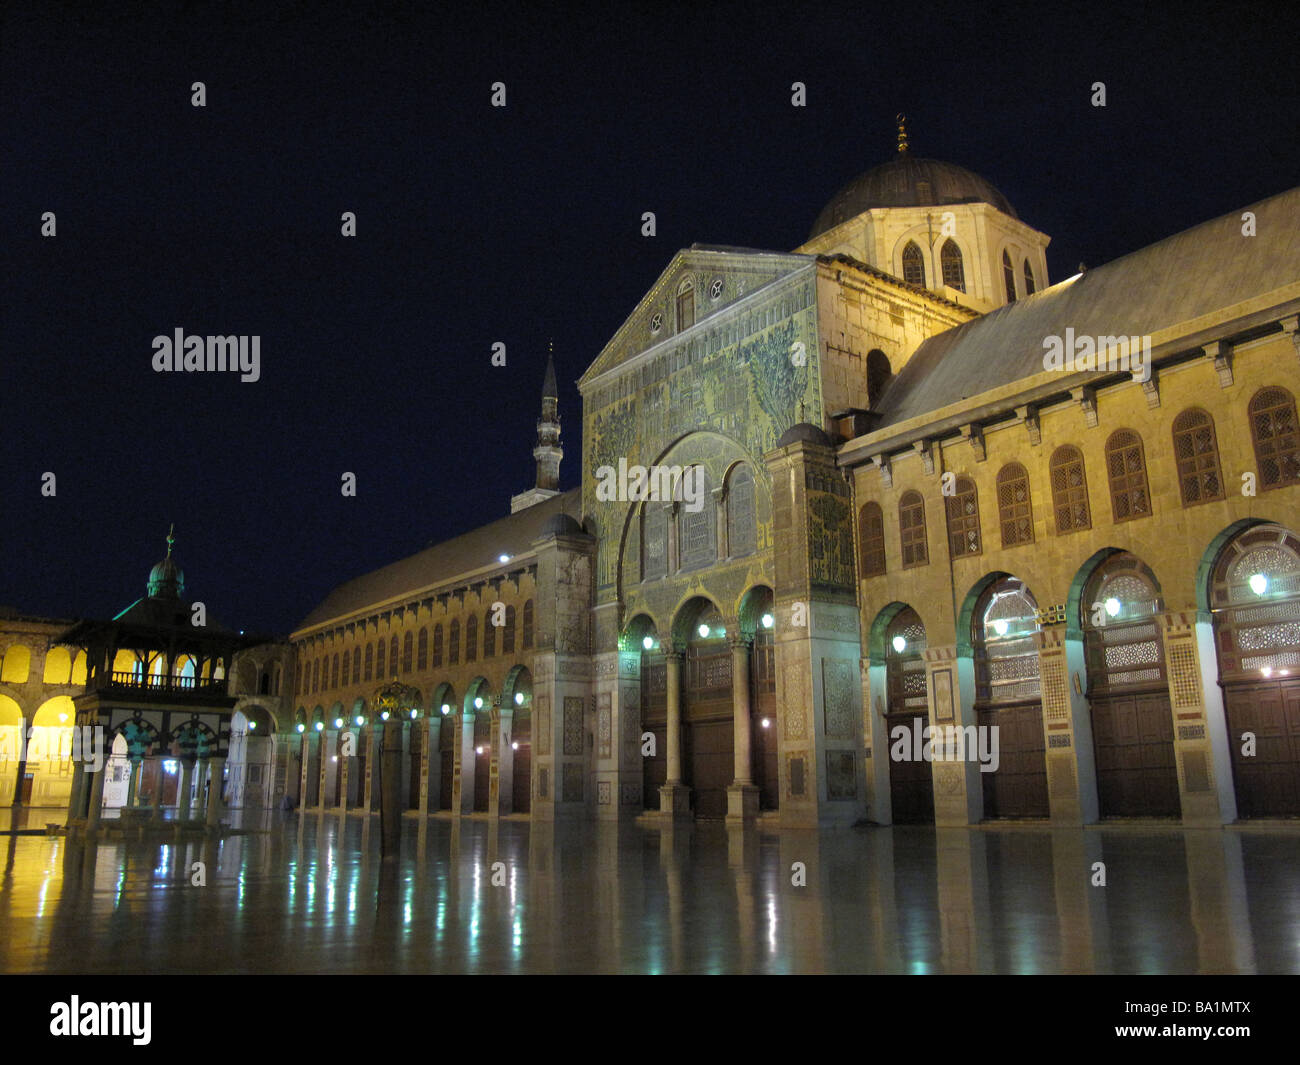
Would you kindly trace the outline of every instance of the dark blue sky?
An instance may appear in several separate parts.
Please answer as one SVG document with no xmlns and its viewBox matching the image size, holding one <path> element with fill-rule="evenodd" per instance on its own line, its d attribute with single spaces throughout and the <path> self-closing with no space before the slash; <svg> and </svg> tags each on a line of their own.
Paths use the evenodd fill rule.
<svg viewBox="0 0 1300 1065">
<path fill-rule="evenodd" d="M 5 462 L 0 501 L 0 603 L 55 616 L 108 616 L 138 597 L 172 520 L 191 594 L 236 628 L 286 633 L 336 583 L 507 513 L 509 497 L 533 483 L 531 451 L 547 342 L 554 338 L 565 435 L 564 487 L 580 478 L 580 406 L 575 381 L 677 250 L 695 241 L 789 250 L 805 239 L 816 214 L 840 185 L 893 153 L 893 114 L 907 112 L 914 153 L 959 162 L 995 182 L 1027 222 L 1054 237 L 1047 256 L 1054 281 L 1298 183 L 1296 18 L 1283 7 L 1107 12 L 1097 4 L 1063 16 L 1040 4 L 1022 11 L 781 5 L 489 6 L 300 4 L 248 4 L 248 14 L 162 14 L 154 7 L 68 14 L 47 3 L 7 3 L 0 15 L 0 369 Z M 152 372 L 152 337 L 179 327 L 195 333 L 261 335 L 262 381 Z M 57 212 L 58 237 L 40 238 L 41 212 Z M 357 212 L 358 237 L 339 236 L 342 211 Z M 489 107 L 492 82 L 506 82 L 508 108 Z M 640 237 L 640 215 L 657 212 L 658 237 Z M 358 497 L 340 496 L 341 472 L 357 473 Z M 789 106 L 794 80 L 807 83 L 807 108 Z M 191 82 L 206 82 L 207 108 L 190 106 Z M 1106 82 L 1108 107 L 1089 105 L 1092 82 Z M 508 366 L 489 365 L 492 342 L 507 344 Z M 41 497 L 43 472 L 57 474 L 57 497 Z"/>
</svg>

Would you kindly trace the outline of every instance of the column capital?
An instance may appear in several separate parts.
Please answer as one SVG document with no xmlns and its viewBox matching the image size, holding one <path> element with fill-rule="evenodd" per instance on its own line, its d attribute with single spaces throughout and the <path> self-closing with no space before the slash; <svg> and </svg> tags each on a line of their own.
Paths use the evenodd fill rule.
<svg viewBox="0 0 1300 1065">
<path fill-rule="evenodd" d="M 755 638 L 753 634 L 742 632 L 735 632 L 729 631 L 727 637 L 727 642 L 733 652 L 743 649 L 748 651 L 751 646 Z"/>
</svg>

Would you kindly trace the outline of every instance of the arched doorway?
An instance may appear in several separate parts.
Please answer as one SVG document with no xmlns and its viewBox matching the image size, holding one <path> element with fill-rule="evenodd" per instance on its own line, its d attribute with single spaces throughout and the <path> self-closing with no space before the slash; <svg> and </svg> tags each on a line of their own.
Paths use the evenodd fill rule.
<svg viewBox="0 0 1300 1065">
<path fill-rule="evenodd" d="M 1050 816 L 1037 649 L 1033 638 L 1038 629 L 1036 601 L 1027 587 L 1016 578 L 1004 575 L 990 581 L 975 603 L 972 618 L 972 641 L 976 678 L 976 717 L 979 728 L 998 728 L 999 766 L 996 772 L 981 773 L 985 818 L 1045 818 Z"/>
<path fill-rule="evenodd" d="M 270 715 L 263 707 L 254 705 L 237 710 L 232 717 L 229 750 L 226 766 L 226 785 L 225 804 L 231 808 L 262 809 L 270 805 L 273 760 L 274 726 Z"/>
<path fill-rule="evenodd" d="M 1270 524 L 1251 527 L 1229 541 L 1218 556 L 1211 578 L 1210 597 L 1233 764 L 1238 813 L 1241 818 L 1300 816 L 1300 622 L 1300 537 L 1282 525 Z"/>
<path fill-rule="evenodd" d="M 473 812 L 489 812 L 492 754 L 492 709 L 490 692 L 485 678 L 478 678 L 471 685 L 466 698 L 466 711 L 473 714 L 473 748 L 474 755 Z"/>
<path fill-rule="evenodd" d="M 667 755 L 666 661 L 657 638 L 654 622 L 645 615 L 638 615 L 629 623 L 623 645 L 640 647 L 641 651 L 640 684 L 641 734 L 649 733 L 653 738 L 653 747 L 642 758 L 643 809 L 647 811 L 660 811 L 660 789 L 667 781 Z"/>
<path fill-rule="evenodd" d="M 923 655 L 926 645 L 925 629 L 919 616 L 911 607 L 904 606 L 890 621 L 885 631 L 886 695 L 886 732 L 891 752 L 900 738 L 904 740 L 909 757 L 900 759 L 891 757 L 889 766 L 892 822 L 903 824 L 933 824 L 935 818 L 931 761 L 911 756 L 919 744 L 912 739 L 917 733 L 923 736 L 929 722 L 925 661 Z"/>
<path fill-rule="evenodd" d="M 724 819 L 727 813 L 727 789 L 734 779 L 734 708 L 731 677 L 732 657 L 723 620 L 716 606 L 704 599 L 688 606 L 682 621 L 689 620 L 682 672 L 682 730 L 681 743 L 683 782 L 690 787 L 691 806 L 697 819 Z"/>
<path fill-rule="evenodd" d="M 1173 720 L 1166 675 L 1164 650 L 1156 615 L 1164 608 L 1156 578 L 1138 558 L 1127 552 L 1116 552 L 1100 563 L 1085 584 L 1080 603 L 1082 617 L 1101 816 L 1178 817 L 1181 811 L 1174 746 Z"/>
<path fill-rule="evenodd" d="M 512 759 L 511 808 L 514 813 L 528 813 L 531 809 L 531 724 L 532 684 L 531 673 L 525 666 L 515 666 L 508 675 L 503 690 L 503 704 L 513 708 L 510 750 Z"/>
<path fill-rule="evenodd" d="M 22 763 L 24 720 L 20 705 L 9 696 L 0 694 L 0 806 L 8 806 L 15 800 L 26 805 L 30 800 L 34 773 L 24 768 L 22 781 L 17 778 Z"/>
<path fill-rule="evenodd" d="M 778 741 L 776 722 L 776 684 L 774 642 L 775 615 L 771 590 L 764 588 L 754 597 L 752 608 L 757 617 L 751 654 L 750 703 L 751 768 L 753 782 L 759 789 L 759 811 L 775 811 L 779 808 Z"/>
<path fill-rule="evenodd" d="M 76 711 L 72 699 L 66 696 L 58 696 L 45 701 L 33 716 L 30 730 L 26 773 L 33 775 L 30 804 L 36 807 L 67 807 L 70 801 L 74 767 L 72 756 L 72 731 L 75 723 Z"/>
</svg>

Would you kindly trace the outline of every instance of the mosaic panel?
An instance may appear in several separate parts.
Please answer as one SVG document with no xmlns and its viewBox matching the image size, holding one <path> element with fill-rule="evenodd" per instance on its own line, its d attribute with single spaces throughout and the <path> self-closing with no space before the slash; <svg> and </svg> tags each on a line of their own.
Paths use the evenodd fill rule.
<svg viewBox="0 0 1300 1065">
<path fill-rule="evenodd" d="M 563 754 L 568 755 L 580 755 L 584 754 L 582 725 L 583 721 L 584 699 L 580 696 L 565 696 L 563 707 Z"/>
<path fill-rule="evenodd" d="M 1194 707 L 1200 705 L 1201 697 L 1199 678 L 1197 674 L 1196 657 L 1195 651 L 1188 642 L 1169 643 L 1167 650 L 1167 656 L 1169 675 L 1172 681 L 1174 707 Z"/>
<path fill-rule="evenodd" d="M 823 659 L 824 728 L 827 739 L 851 739 L 853 735 L 854 715 L 853 696 L 855 671 L 853 661 L 837 659 Z"/>
<path fill-rule="evenodd" d="M 583 782 L 585 774 L 584 768 L 581 764 L 567 763 L 562 767 L 562 799 L 566 802 L 581 802 L 583 798 Z"/>
<path fill-rule="evenodd" d="M 546 694 L 537 695 L 535 702 L 535 711 L 537 719 L 537 730 L 536 743 L 538 756 L 549 756 L 551 752 L 551 709 L 550 696 Z"/>
<path fill-rule="evenodd" d="M 851 751 L 826 751 L 828 801 L 843 801 L 855 799 L 857 795 L 855 753 Z"/>
</svg>

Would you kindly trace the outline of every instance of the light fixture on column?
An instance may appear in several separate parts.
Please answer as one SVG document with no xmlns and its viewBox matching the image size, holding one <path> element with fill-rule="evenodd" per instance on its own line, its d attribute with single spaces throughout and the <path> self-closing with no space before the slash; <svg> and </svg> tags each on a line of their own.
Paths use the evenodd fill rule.
<svg viewBox="0 0 1300 1065">
<path fill-rule="evenodd" d="M 357 715 L 354 719 L 354 723 L 359 727 L 363 725 L 365 720 L 363 715 Z"/>
<path fill-rule="evenodd" d="M 642 645 L 645 650 L 649 650 L 653 649 L 655 642 L 653 636 L 647 635 L 642 640 Z"/>
<path fill-rule="evenodd" d="M 700 624 L 697 631 L 701 638 L 708 638 L 710 630 L 708 624 Z"/>
<path fill-rule="evenodd" d="M 449 714 L 451 709 L 450 705 L 444 702 L 441 706 L 441 714 L 445 715 Z"/>
<path fill-rule="evenodd" d="M 892 645 L 895 651 L 900 654 L 905 650 L 907 641 L 905 637 L 901 635 L 896 635 L 892 640 Z"/>
<path fill-rule="evenodd" d="M 517 706 L 522 705 L 524 701 L 524 694 L 521 692 L 516 692 L 514 697 L 514 701 Z"/>
<path fill-rule="evenodd" d="M 762 615 L 761 622 L 763 629 L 772 629 L 774 625 L 774 616 L 770 613 L 766 613 Z"/>
<path fill-rule="evenodd" d="M 760 723 L 762 728 L 766 729 L 770 727 L 770 719 L 766 717 L 762 718 Z"/>
<path fill-rule="evenodd" d="M 296 725 L 296 731 L 301 734 L 305 731 L 305 725 L 301 722 Z"/>
<path fill-rule="evenodd" d="M 511 743 L 512 750 L 518 750 L 519 746 L 518 742 L 516 741 Z"/>
<path fill-rule="evenodd" d="M 324 727 L 323 722 L 318 720 L 314 723 L 315 731 L 322 731 Z"/>
<path fill-rule="evenodd" d="M 411 720 L 416 720 L 418 717 L 418 709 L 412 708 L 409 715 Z"/>
<path fill-rule="evenodd" d="M 476 749 L 476 754 L 482 755 L 484 750 L 482 746 L 478 746 Z"/>
<path fill-rule="evenodd" d="M 344 723 L 342 717 L 336 717 L 334 724 L 335 729 L 341 729 Z"/>
<path fill-rule="evenodd" d="M 482 697 L 476 697 L 474 700 L 474 707 L 477 709 L 481 709 L 483 706 L 483 701 Z"/>
<path fill-rule="evenodd" d="M 250 731 L 255 731 L 257 726 L 257 722 L 253 720 L 249 720 L 248 727 Z"/>
<path fill-rule="evenodd" d="M 381 719 L 386 722 L 389 718 L 390 715 L 388 710 L 381 711 Z"/>
</svg>

